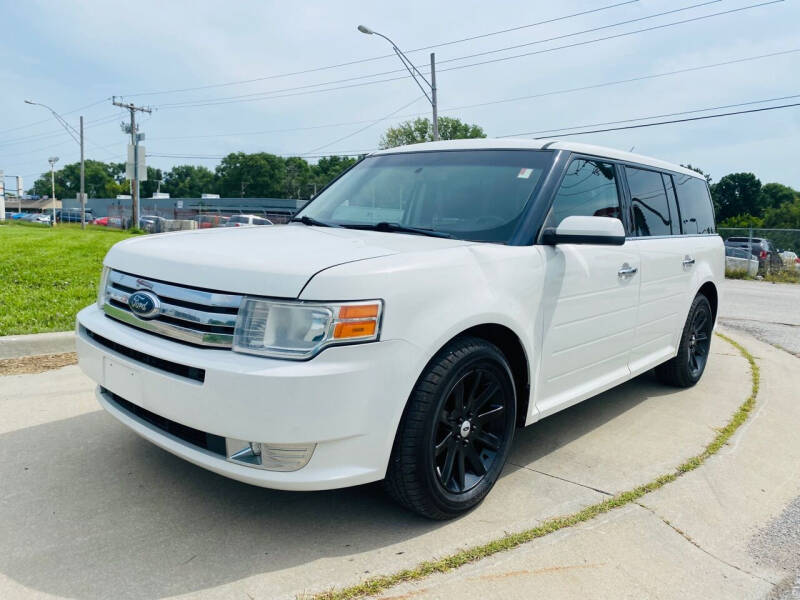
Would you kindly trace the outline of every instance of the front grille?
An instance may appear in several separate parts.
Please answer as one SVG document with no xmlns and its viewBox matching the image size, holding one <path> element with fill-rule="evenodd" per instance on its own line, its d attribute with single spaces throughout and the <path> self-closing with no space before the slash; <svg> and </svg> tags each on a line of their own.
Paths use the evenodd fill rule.
<svg viewBox="0 0 800 600">
<path fill-rule="evenodd" d="M 228 349 L 232 347 L 235 323 L 242 296 L 177 285 L 112 270 L 109 274 L 105 289 L 104 311 L 110 317 L 127 324 L 173 340 L 199 346 Z M 160 310 L 154 318 L 142 319 L 132 312 L 129 305 L 129 296 L 138 291 L 149 291 L 156 295 L 160 302 Z"/>
<path fill-rule="evenodd" d="M 85 334 L 97 343 L 117 353 L 154 368 L 163 371 L 197 381 L 203 383 L 205 379 L 205 370 L 158 358 L 150 355 L 127 347 L 106 338 L 84 327 L 83 330 Z"/>
<path fill-rule="evenodd" d="M 151 412 L 126 400 L 104 388 L 100 388 L 106 400 L 122 411 L 135 416 L 164 432 L 187 443 L 226 458 L 226 443 L 224 437 L 198 430 L 176 422 Z"/>
</svg>

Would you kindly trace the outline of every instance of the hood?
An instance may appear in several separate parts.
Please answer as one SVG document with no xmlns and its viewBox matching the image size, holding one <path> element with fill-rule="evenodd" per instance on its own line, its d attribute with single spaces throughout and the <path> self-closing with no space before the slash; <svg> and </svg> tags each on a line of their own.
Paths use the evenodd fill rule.
<svg viewBox="0 0 800 600">
<path fill-rule="evenodd" d="M 279 225 L 235 228 L 223 228 L 140 236 L 116 244 L 107 254 L 104 264 L 114 269 L 149 278 L 222 292 L 289 298 L 297 297 L 305 285 L 317 273 L 336 265 L 406 252 L 432 251 L 468 244 L 472 242 L 403 234 L 298 225 Z"/>
</svg>

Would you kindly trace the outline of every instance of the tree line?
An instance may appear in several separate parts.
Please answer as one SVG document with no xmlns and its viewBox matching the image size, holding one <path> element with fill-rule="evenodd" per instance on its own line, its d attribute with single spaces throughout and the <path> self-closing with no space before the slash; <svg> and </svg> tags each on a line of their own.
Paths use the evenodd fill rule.
<svg viewBox="0 0 800 600">
<path fill-rule="evenodd" d="M 203 193 L 215 193 L 223 197 L 267 197 L 307 199 L 337 176 L 356 162 L 356 157 L 332 156 L 321 158 L 313 164 L 300 157 L 287 158 L 267 153 L 249 153 L 239 152 L 226 155 L 213 171 L 203 166 L 189 165 L 177 165 L 166 171 L 147 166 L 147 180 L 140 183 L 141 198 L 150 197 L 157 191 L 169 193 L 171 197 L 182 198 L 199 197 Z M 85 190 L 89 198 L 101 197 L 113 198 L 117 195 L 130 193 L 130 184 L 125 175 L 125 163 L 85 160 Z M 65 165 L 55 172 L 55 193 L 57 198 L 76 198 L 79 191 L 80 162 Z M 50 172 L 41 174 L 27 193 L 47 196 L 51 194 Z"/>
<path fill-rule="evenodd" d="M 322 158 L 313 164 L 301 157 L 283 157 L 263 152 L 255 153 L 236 152 L 225 156 L 213 171 L 203 166 L 178 165 L 165 172 L 148 166 L 148 180 L 141 183 L 141 198 L 150 197 L 158 188 L 174 197 L 198 197 L 203 193 L 216 193 L 223 197 L 274 197 L 307 199 L 357 161 L 355 157 L 333 156 Z M 717 223 L 719 227 L 800 228 L 800 192 L 780 183 L 762 184 L 755 174 L 746 172 L 728 174 L 715 183 L 710 175 L 691 165 L 683 165 L 704 175 L 709 183 L 715 209 Z M 88 160 L 85 165 L 86 190 L 89 197 L 112 197 L 129 192 L 124 163 L 110 163 Z M 379 147 L 384 148 L 433 141 L 433 131 L 431 119 L 417 118 L 387 129 L 380 138 Z M 484 131 L 478 124 L 470 124 L 454 118 L 439 117 L 440 138 L 444 140 L 487 137 Z M 55 172 L 56 197 L 73 198 L 79 188 L 79 163 L 71 163 Z M 34 184 L 29 193 L 50 195 L 50 173 L 44 173 Z"/>
<path fill-rule="evenodd" d="M 722 177 L 718 182 L 714 183 L 711 177 L 700 169 L 689 165 L 683 165 L 705 176 L 708 181 L 714 205 L 718 227 L 739 228 L 750 228 L 800 229 L 800 192 L 786 185 L 778 183 L 762 183 L 755 174 L 748 172 L 731 173 Z"/>
</svg>

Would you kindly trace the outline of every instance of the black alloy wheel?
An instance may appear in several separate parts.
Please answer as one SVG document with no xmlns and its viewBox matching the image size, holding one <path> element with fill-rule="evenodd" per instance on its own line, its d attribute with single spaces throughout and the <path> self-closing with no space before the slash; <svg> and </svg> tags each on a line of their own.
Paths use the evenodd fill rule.
<svg viewBox="0 0 800 600">
<path fill-rule="evenodd" d="M 675 357 L 657 366 L 655 372 L 659 380 L 666 384 L 681 387 L 691 387 L 699 381 L 707 365 L 709 356 L 714 317 L 709 300 L 702 294 L 698 294 L 692 302 L 683 330 L 677 353 Z"/>
<path fill-rule="evenodd" d="M 444 489 L 452 493 L 462 493 L 474 488 L 484 478 L 498 456 L 498 451 L 505 445 L 504 416 L 505 409 L 501 383 L 493 372 L 476 367 L 463 375 L 450 390 L 441 406 L 433 437 L 434 468 L 439 482 Z"/>
<path fill-rule="evenodd" d="M 386 475 L 385 486 L 389 494 L 398 502 L 413 511 L 432 519 L 446 519 L 458 516 L 479 504 L 489 492 L 499 477 L 509 453 L 516 424 L 516 394 L 514 381 L 507 359 L 497 347 L 484 339 L 464 336 L 454 339 L 432 358 L 420 376 L 412 392 L 397 431 Z"/>
<path fill-rule="evenodd" d="M 699 379 L 705 367 L 707 361 L 710 348 L 711 335 L 713 323 L 710 308 L 707 303 L 701 303 L 698 308 L 693 317 L 690 329 L 690 337 L 688 343 L 688 363 L 690 376 L 694 379 Z"/>
</svg>

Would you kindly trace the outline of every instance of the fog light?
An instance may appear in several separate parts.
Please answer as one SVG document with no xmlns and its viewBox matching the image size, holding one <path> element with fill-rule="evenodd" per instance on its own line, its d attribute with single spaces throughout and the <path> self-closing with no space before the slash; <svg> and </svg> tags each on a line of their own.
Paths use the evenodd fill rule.
<svg viewBox="0 0 800 600">
<path fill-rule="evenodd" d="M 265 470 L 286 472 L 299 470 L 308 463 L 317 444 L 276 444 L 244 441 L 230 438 L 226 438 L 226 458 L 231 462 Z"/>
</svg>

